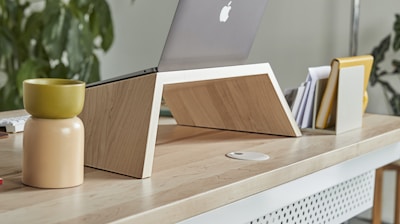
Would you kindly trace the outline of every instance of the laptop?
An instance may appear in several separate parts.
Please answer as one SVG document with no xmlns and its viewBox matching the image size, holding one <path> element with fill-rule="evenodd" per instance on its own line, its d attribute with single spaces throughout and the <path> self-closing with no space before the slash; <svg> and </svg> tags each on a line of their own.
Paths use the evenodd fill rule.
<svg viewBox="0 0 400 224">
<path fill-rule="evenodd" d="M 104 84 L 157 72 L 172 71 L 226 66 L 243 64 L 247 59 L 264 13 L 266 5 L 268 0 L 250 0 L 246 1 L 240 0 L 180 0 L 177 5 L 173 20 L 157 67 L 142 70 L 129 74 L 88 84 L 87 87 L 91 87 Z"/>
</svg>

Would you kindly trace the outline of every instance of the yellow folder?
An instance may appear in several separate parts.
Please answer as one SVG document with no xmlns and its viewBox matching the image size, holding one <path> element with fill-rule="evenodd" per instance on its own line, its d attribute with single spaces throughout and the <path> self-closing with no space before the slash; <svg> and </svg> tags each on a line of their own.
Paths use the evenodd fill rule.
<svg viewBox="0 0 400 224">
<path fill-rule="evenodd" d="M 334 124 L 335 120 L 335 114 L 334 108 L 336 104 L 337 96 L 338 80 L 339 74 L 341 69 L 351 67 L 363 65 L 364 69 L 364 86 L 363 109 L 364 112 L 368 103 L 368 95 L 366 90 L 368 85 L 369 77 L 371 72 L 373 61 L 373 56 L 369 55 L 361 55 L 363 56 L 358 56 L 338 58 L 333 59 L 331 65 L 331 71 L 328 80 L 326 88 L 322 97 L 321 103 L 318 111 L 315 124 L 316 128 L 324 129 L 329 127 Z"/>
</svg>

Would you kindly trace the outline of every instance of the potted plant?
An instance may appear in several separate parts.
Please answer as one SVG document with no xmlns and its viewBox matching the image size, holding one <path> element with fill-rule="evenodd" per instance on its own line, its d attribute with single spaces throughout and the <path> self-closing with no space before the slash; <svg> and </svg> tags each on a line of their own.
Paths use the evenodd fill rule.
<svg viewBox="0 0 400 224">
<path fill-rule="evenodd" d="M 373 67 L 371 72 L 370 81 L 372 87 L 378 84 L 382 86 L 385 97 L 390 105 L 391 108 L 394 115 L 400 115 L 400 91 L 396 90 L 394 86 L 393 80 L 389 78 L 400 78 L 400 58 L 398 55 L 400 48 L 400 14 L 396 14 L 392 32 L 389 34 L 373 49 L 372 54 L 374 57 L 374 62 Z M 386 61 L 386 57 L 390 52 L 391 66 L 390 68 L 384 68 L 384 64 Z"/>
<path fill-rule="evenodd" d="M 88 83 L 100 80 L 99 69 L 99 61 L 95 51 L 101 50 L 105 51 L 109 50 L 114 38 L 112 19 L 109 6 L 105 0 L 71 0 L 67 1 L 49 0 L 32 2 L 28 1 L 0 0 L 0 111 L 22 108 L 22 80 L 33 78 L 54 78 L 77 79 Z M 37 9 L 38 3 L 41 7 Z"/>
</svg>

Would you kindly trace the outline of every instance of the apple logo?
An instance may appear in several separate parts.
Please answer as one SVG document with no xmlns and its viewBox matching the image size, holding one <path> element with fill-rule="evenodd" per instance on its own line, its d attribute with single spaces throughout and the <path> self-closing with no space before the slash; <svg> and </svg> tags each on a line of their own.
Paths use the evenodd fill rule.
<svg viewBox="0 0 400 224">
<path fill-rule="evenodd" d="M 220 14 L 220 22 L 224 22 L 223 23 L 227 21 L 229 17 L 229 13 L 231 9 L 231 5 L 232 1 L 231 1 L 227 4 L 229 5 L 224 6 L 221 11 Z"/>
</svg>

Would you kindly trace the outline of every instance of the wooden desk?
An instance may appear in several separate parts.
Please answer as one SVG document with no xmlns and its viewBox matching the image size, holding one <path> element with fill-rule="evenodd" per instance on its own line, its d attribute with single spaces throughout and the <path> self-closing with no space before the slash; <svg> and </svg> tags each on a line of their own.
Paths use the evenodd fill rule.
<svg viewBox="0 0 400 224">
<path fill-rule="evenodd" d="M 363 128 L 336 136 L 306 134 L 299 138 L 292 138 L 266 135 L 169 125 L 160 125 L 158 133 L 153 172 L 152 177 L 147 179 L 135 179 L 112 173 L 85 167 L 85 180 L 83 185 L 74 188 L 51 190 L 35 189 L 21 184 L 22 133 L 11 135 L 6 139 L 0 139 L 0 175 L 5 181 L 0 187 L 0 222 L 9 223 L 103 223 L 115 221 L 130 223 L 175 223 L 231 203 L 284 185 L 349 161 L 378 152 L 385 157 L 370 165 L 365 160 L 365 166 L 372 170 L 379 166 L 400 158 L 400 151 L 397 146 L 387 152 L 379 150 L 400 141 L 400 117 L 366 114 L 363 120 Z M 233 151 L 256 151 L 268 154 L 271 158 L 266 161 L 243 161 L 226 158 L 225 154 Z M 319 185 L 316 181 L 310 185 Z"/>
</svg>

